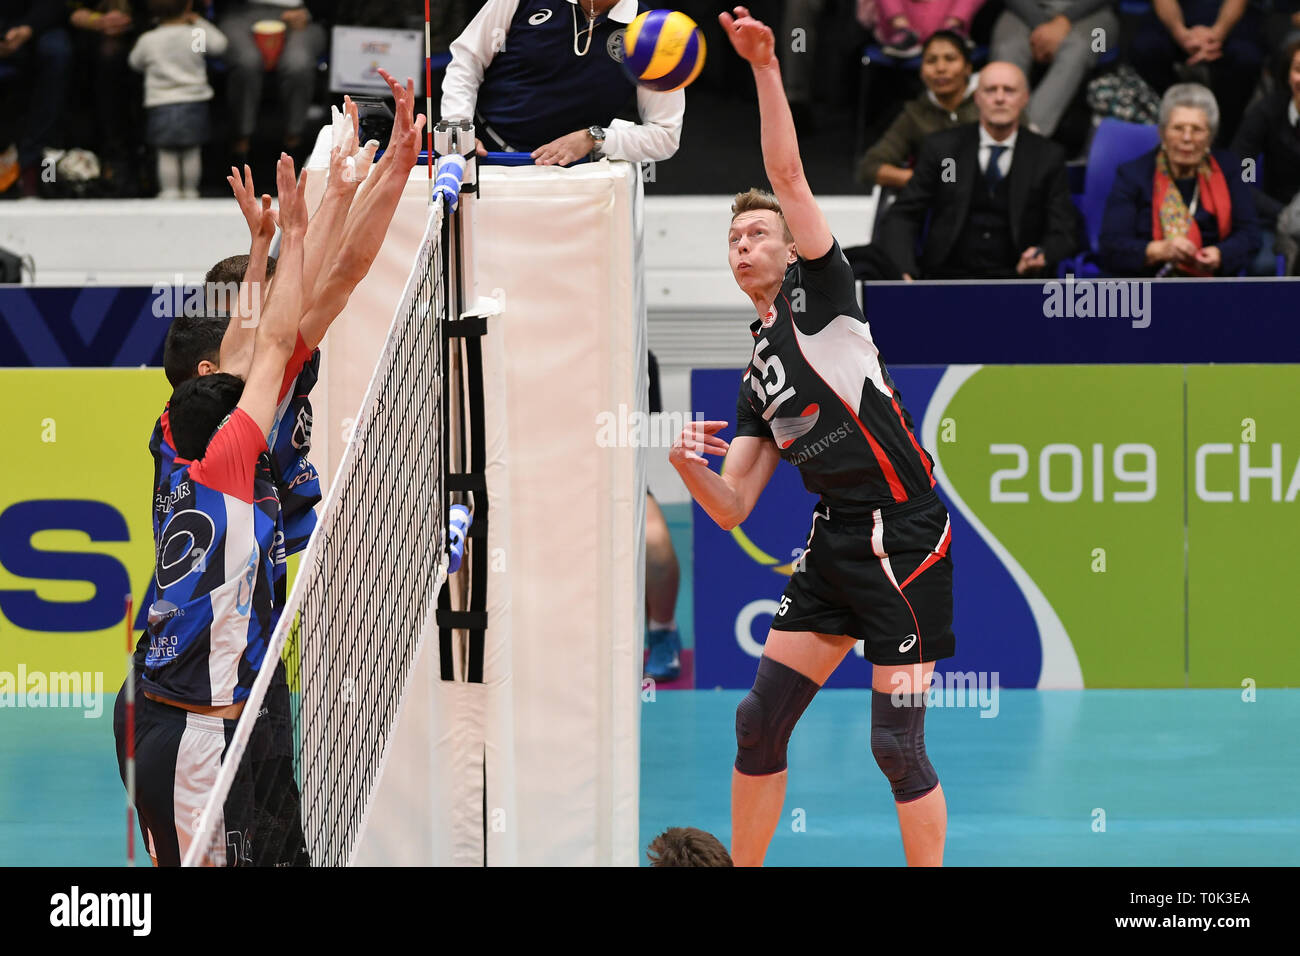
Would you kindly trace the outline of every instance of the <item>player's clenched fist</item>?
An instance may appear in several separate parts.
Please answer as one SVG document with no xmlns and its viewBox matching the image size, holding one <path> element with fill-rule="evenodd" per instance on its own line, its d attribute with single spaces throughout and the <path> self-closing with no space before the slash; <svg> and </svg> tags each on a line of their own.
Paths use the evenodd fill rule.
<svg viewBox="0 0 1300 956">
<path fill-rule="evenodd" d="M 726 441 L 716 436 L 716 432 L 728 425 L 726 421 L 692 421 L 685 427 L 672 446 L 669 456 L 669 462 L 680 469 L 687 462 L 708 465 L 704 454 L 725 455 L 729 446 Z"/>
<path fill-rule="evenodd" d="M 755 68 L 765 67 L 775 60 L 774 49 L 775 45 L 774 36 L 771 29 L 760 21 L 752 17 L 746 7 L 736 6 L 733 15 L 725 12 L 719 15 L 719 21 L 737 53 Z"/>
</svg>

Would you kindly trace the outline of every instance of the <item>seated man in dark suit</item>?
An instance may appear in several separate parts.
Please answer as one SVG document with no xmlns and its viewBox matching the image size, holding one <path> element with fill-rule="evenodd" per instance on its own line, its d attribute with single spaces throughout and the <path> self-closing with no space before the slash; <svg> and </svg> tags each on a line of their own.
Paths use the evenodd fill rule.
<svg viewBox="0 0 1300 956">
<path fill-rule="evenodd" d="M 1025 74 L 1014 64 L 995 62 L 982 69 L 975 97 L 981 121 L 932 134 L 924 139 L 912 178 L 882 222 L 878 241 L 905 278 L 961 279 L 1029 277 L 1050 269 L 1077 250 L 1077 220 L 1067 181 L 1063 148 L 1019 125 L 1029 96 Z M 918 269 L 915 247 L 928 215 L 930 220 Z"/>
</svg>

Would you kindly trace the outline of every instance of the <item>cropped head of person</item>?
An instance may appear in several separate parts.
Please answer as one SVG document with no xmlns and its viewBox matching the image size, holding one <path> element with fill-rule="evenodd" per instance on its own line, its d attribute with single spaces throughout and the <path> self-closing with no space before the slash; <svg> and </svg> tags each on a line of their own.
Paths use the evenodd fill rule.
<svg viewBox="0 0 1300 956">
<path fill-rule="evenodd" d="M 236 409 L 244 389 L 244 380 L 234 375 L 219 371 L 204 375 L 197 375 L 183 382 L 175 388 L 169 403 L 171 430 L 177 455 L 180 459 L 200 460 L 204 457 L 210 440 L 217 430 Z"/>
<path fill-rule="evenodd" d="M 647 855 L 653 867 L 733 867 L 734 862 L 723 844 L 712 834 L 695 827 L 674 827 L 666 830 L 654 839 L 649 846 Z"/>
<path fill-rule="evenodd" d="M 931 35 L 925 42 L 921 56 L 920 77 L 927 90 L 942 104 L 951 103 L 960 103 L 964 98 L 973 70 L 973 64 L 966 46 L 959 35 L 952 31 L 940 30 Z"/>
<path fill-rule="evenodd" d="M 999 61 L 987 64 L 980 72 L 975 97 L 981 124 L 989 134 L 998 140 L 1005 139 L 1018 129 L 1020 117 L 1029 102 L 1029 90 L 1025 75 L 1019 67 L 1011 63 Z"/>
<path fill-rule="evenodd" d="M 1218 130 L 1220 117 L 1218 104 L 1212 92 L 1200 84 L 1185 83 L 1170 86 L 1161 101 L 1158 123 L 1163 154 L 1167 157 L 1173 176 L 1178 179 L 1192 176 L 1206 159 Z"/>
<path fill-rule="evenodd" d="M 1300 37 L 1290 41 L 1282 48 L 1276 61 L 1275 76 L 1278 82 L 1278 88 L 1286 90 L 1290 93 L 1292 101 L 1300 110 Z"/>
<path fill-rule="evenodd" d="M 782 214 L 779 202 L 773 194 L 754 188 L 735 196 L 731 207 L 732 218 L 728 233 L 728 254 L 729 264 L 737 285 L 749 295 L 781 284 L 788 266 L 798 259 L 793 237 Z"/>
</svg>

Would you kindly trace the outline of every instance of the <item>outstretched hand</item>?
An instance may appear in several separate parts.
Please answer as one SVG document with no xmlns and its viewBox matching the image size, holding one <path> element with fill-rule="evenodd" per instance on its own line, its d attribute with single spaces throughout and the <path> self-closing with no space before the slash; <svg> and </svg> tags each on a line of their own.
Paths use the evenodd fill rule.
<svg viewBox="0 0 1300 956">
<path fill-rule="evenodd" d="M 751 16 L 747 7 L 736 6 L 733 15 L 725 12 L 719 15 L 719 21 L 736 52 L 756 69 L 766 67 L 775 63 L 775 40 L 771 28 Z"/>
<path fill-rule="evenodd" d="M 301 238 L 305 235 L 308 222 L 307 206 L 305 198 L 305 176 L 300 180 L 296 177 L 293 159 L 283 152 L 277 165 L 277 183 L 280 211 L 280 218 L 286 235 L 295 235 Z"/>
<path fill-rule="evenodd" d="M 378 69 L 379 74 L 389 86 L 395 101 L 394 120 L 391 137 L 383 160 L 392 159 L 401 169 L 408 171 L 414 166 L 419 154 L 420 139 L 425 123 L 425 116 L 414 117 L 415 88 L 414 80 L 409 78 L 404 88 L 394 77 L 383 69 Z"/>
<path fill-rule="evenodd" d="M 271 207 L 271 198 L 269 194 L 264 194 L 259 198 L 254 188 L 251 169 L 245 164 L 242 177 L 238 169 L 232 166 L 232 173 L 227 179 L 250 231 L 250 235 L 255 242 L 259 239 L 269 242 L 273 236 L 278 224 L 276 214 Z"/>
</svg>

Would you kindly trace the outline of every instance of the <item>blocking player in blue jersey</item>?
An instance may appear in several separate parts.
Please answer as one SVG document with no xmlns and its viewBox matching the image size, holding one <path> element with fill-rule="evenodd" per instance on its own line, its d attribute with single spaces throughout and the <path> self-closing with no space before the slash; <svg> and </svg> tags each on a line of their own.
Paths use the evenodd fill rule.
<svg viewBox="0 0 1300 956">
<path fill-rule="evenodd" d="M 136 718 L 136 804 L 153 859 L 159 866 L 180 864 L 262 660 L 275 619 L 275 562 L 283 544 L 283 527 L 267 443 L 288 361 L 293 354 L 301 311 L 302 247 L 308 221 L 301 186 L 295 186 L 292 161 L 283 156 L 277 171 L 284 234 L 277 286 L 261 319 L 247 382 L 223 372 L 189 378 L 175 389 L 167 412 L 177 458 L 162 486 L 156 573 L 157 596 L 150 608 L 146 651 Z M 217 832 L 228 837 L 229 851 L 208 863 L 251 863 L 264 833 L 255 817 L 251 781 L 244 777 L 232 791 Z M 124 756 L 123 726 L 117 726 L 119 760 Z"/>
<path fill-rule="evenodd" d="M 292 162 L 284 157 L 277 172 L 284 234 L 275 285 L 257 325 L 246 381 L 224 370 L 190 378 L 175 389 L 168 410 L 168 426 L 177 457 L 155 500 L 160 511 L 156 569 L 157 596 L 151 608 L 140 687 L 144 698 L 137 719 L 137 808 L 156 863 L 177 864 L 184 856 L 283 607 L 284 527 L 269 448 L 293 364 L 310 338 L 323 334 L 376 257 L 417 155 L 424 118 L 413 119 L 414 86 L 401 87 L 385 74 L 397 102 L 393 140 L 323 257 L 313 299 L 308 300 L 303 279 L 307 220 L 301 185 L 295 186 Z M 208 854 L 208 863 L 306 863 L 285 723 L 258 719 L 247 748 L 253 759 L 279 762 L 277 773 L 246 773 L 242 764 L 214 833 L 224 836 L 225 849 Z M 124 721 L 119 709 L 115 722 L 120 762 L 124 755 Z M 263 714 L 281 709 L 269 697 Z"/>
<path fill-rule="evenodd" d="M 732 857 L 737 865 L 761 865 L 781 814 L 787 779 L 787 745 L 794 726 L 820 687 L 860 639 L 873 668 L 871 750 L 893 793 L 908 865 L 942 865 L 947 804 L 924 745 L 925 698 L 935 661 L 954 654 L 948 514 L 933 489 L 932 459 L 922 449 L 857 303 L 853 275 L 805 179 L 770 30 L 741 7 L 719 19 L 735 50 L 751 64 L 758 92 L 763 158 L 775 196 L 755 190 L 736 196 L 728 237 L 729 261 L 737 283 L 755 305 L 752 357 L 738 396 L 736 434 L 730 445 L 715 435 L 727 422 L 694 422 L 684 430 L 669 456 L 694 498 L 720 526 L 729 529 L 744 521 L 782 458 L 798 467 L 806 487 L 820 496 L 805 551 L 795 566 L 771 626 L 752 690 L 736 710 L 737 757 L 732 777 Z M 710 471 L 704 454 L 726 455 L 723 474 Z"/>
</svg>

